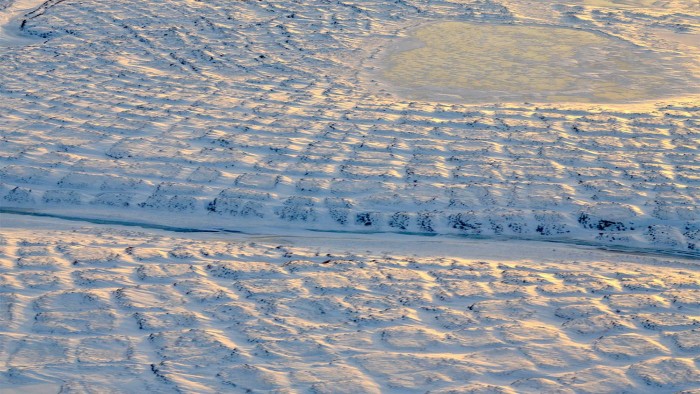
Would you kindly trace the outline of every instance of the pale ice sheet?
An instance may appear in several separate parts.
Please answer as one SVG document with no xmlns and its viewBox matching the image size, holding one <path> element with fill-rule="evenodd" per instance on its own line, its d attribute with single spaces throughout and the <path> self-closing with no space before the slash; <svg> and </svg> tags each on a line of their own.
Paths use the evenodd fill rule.
<svg viewBox="0 0 700 394">
<path fill-rule="evenodd" d="M 471 103 L 507 101 L 621 103 L 650 100 L 671 96 L 687 96 L 698 92 L 699 82 L 678 58 L 668 58 L 644 48 L 636 47 L 617 38 L 582 30 L 549 26 L 525 25 L 503 25 L 487 23 L 441 22 L 416 29 L 408 39 L 387 55 L 382 77 L 388 80 L 400 93 L 413 99 L 440 100 Z"/>
</svg>

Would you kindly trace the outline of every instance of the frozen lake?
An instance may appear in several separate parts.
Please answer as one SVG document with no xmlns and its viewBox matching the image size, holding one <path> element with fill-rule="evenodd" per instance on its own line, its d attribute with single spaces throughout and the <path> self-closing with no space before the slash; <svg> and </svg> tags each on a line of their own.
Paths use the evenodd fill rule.
<svg viewBox="0 0 700 394">
<path fill-rule="evenodd" d="M 509 101 L 614 103 L 639 101 L 686 94 L 693 84 L 691 74 L 678 60 L 634 45 L 617 38 L 584 30 L 546 26 L 450 22 L 441 22 L 427 25 L 416 30 L 398 44 L 388 56 L 383 75 L 401 93 L 412 98 L 484 102 Z"/>
</svg>

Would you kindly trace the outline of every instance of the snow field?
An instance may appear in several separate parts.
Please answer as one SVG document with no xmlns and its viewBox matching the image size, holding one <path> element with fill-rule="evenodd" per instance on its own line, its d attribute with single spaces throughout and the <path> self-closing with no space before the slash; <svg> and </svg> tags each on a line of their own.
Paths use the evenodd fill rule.
<svg viewBox="0 0 700 394">
<path fill-rule="evenodd" d="M 165 232 L 124 230 L 112 227 L 67 225 L 60 221 L 34 222 L 7 214 L 3 228 L 0 264 L 0 345 L 4 372 L 0 373 L 0 390 L 47 386 L 61 392 L 377 392 L 677 392 L 700 388 L 700 276 L 697 264 L 688 260 L 619 254 L 538 243 L 516 243 L 507 251 L 499 242 L 427 241 L 423 237 L 403 236 L 377 238 L 339 235 L 330 238 L 228 235 L 173 235 Z M 411 242 L 404 254 L 397 250 Z M 464 254 L 486 259 L 463 258 Z"/>
<path fill-rule="evenodd" d="M 106 2 L 48 0 L 27 14 L 31 1 L 0 0 L 0 364 L 0 392 L 234 392 L 321 393 L 578 392 L 693 393 L 700 391 L 700 275 L 697 264 L 700 241 L 700 102 L 698 98 L 700 5 L 684 0 L 644 1 L 571 0 L 227 1 L 130 0 Z M 687 93 L 630 104 L 604 104 L 486 102 L 479 104 L 410 99 L 379 78 L 387 53 L 414 28 L 439 21 L 555 27 L 605 35 L 680 65 L 669 71 L 688 79 Z M 180 233 L 119 227 L 116 223 L 182 230 L 227 229 L 248 234 Z M 50 215 L 110 224 L 77 225 L 26 215 Z M 584 244 L 636 253 L 614 253 L 570 244 Z"/>
<path fill-rule="evenodd" d="M 664 6 L 604 9 L 587 3 L 576 5 L 542 3 L 524 11 L 522 2 L 401 1 L 390 6 L 382 2 L 236 2 L 125 1 L 116 3 L 48 2 L 28 18 L 23 35 L 35 38 L 30 45 L 2 47 L 0 118 L 0 206 L 5 209 L 28 210 L 88 218 L 108 218 L 204 228 L 245 229 L 258 226 L 347 231 L 411 232 L 594 243 L 598 245 L 659 250 L 696 255 L 700 228 L 698 159 L 699 101 L 689 96 L 630 106 L 510 103 L 458 104 L 405 99 L 393 94 L 375 79 L 385 52 L 414 25 L 448 19 L 480 23 L 537 23 L 602 32 L 686 63 L 680 69 L 695 72 L 698 50 L 679 39 L 697 31 L 697 10 L 683 2 L 665 2 Z M 699 86 L 688 83 L 689 94 Z"/>
</svg>

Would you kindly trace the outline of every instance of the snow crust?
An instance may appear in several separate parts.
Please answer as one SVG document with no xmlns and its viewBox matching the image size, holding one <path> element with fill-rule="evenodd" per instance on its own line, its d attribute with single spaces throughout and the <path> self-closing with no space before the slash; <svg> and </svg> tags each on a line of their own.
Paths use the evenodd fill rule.
<svg viewBox="0 0 700 394">
<path fill-rule="evenodd" d="M 0 1 L 0 392 L 389 392 L 591 392 L 697 392 L 700 388 L 700 274 L 697 263 L 700 256 L 700 100 L 696 97 L 700 54 L 700 3 L 683 0 L 570 0 L 226 1 L 222 0 Z M 579 31 L 622 41 L 667 65 L 676 61 L 688 90 L 633 103 L 515 102 L 497 99 L 468 104 L 451 97 L 411 98 L 382 75 L 388 56 L 416 30 L 443 21 L 485 26 L 538 26 Z"/>
<path fill-rule="evenodd" d="M 700 266 L 689 259 L 624 254 L 537 242 L 500 242 L 385 234 L 381 236 L 295 233 L 261 236 L 226 234 L 187 234 L 109 226 L 73 224 L 58 220 L 4 214 L 0 250 L 0 392 L 135 392 L 420 393 L 633 392 L 637 393 L 692 392 L 700 387 Z"/>
<path fill-rule="evenodd" d="M 338 2 L 256 1 L 157 1 L 84 2 L 47 1 L 31 12 L 13 15 L 5 28 L 31 40 L 29 45 L 3 47 L 0 77 L 0 133 L 0 208 L 83 217 L 168 224 L 173 226 L 243 230 L 257 227 L 311 229 L 358 232 L 398 232 L 567 241 L 697 254 L 700 226 L 698 162 L 699 101 L 691 96 L 628 105 L 495 103 L 472 105 L 406 99 L 387 90 L 387 81 L 376 80 L 389 50 L 415 27 L 444 19 L 501 26 L 534 23 L 618 37 L 662 59 L 684 59 L 679 69 L 697 76 L 698 49 L 681 38 L 698 33 L 698 6 L 677 0 L 651 4 L 626 1 L 613 8 L 593 2 L 461 1 Z M 3 1 L 4 11 L 24 8 L 11 1 Z M 689 93 L 699 86 L 688 84 Z"/>
</svg>

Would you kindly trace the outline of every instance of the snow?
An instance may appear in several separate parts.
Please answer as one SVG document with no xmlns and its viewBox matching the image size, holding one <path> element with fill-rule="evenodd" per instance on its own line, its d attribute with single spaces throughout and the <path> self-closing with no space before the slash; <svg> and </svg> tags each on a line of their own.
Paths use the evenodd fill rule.
<svg viewBox="0 0 700 394">
<path fill-rule="evenodd" d="M 165 2 L 158 6 L 151 2 L 87 3 L 67 1 L 42 4 L 18 34 L 36 38 L 31 45 L 3 48 L 2 98 L 3 151 L 0 160 L 0 199 L 6 212 L 28 211 L 89 219 L 107 219 L 194 228 L 248 229 L 261 226 L 358 232 L 401 232 L 551 240 L 697 254 L 699 220 L 697 163 L 698 131 L 698 49 L 668 38 L 695 33 L 697 6 L 671 2 L 666 7 L 612 8 L 603 13 L 598 5 L 540 5 L 523 11 L 523 3 L 410 2 L 388 7 L 380 3 L 328 3 L 318 7 L 298 2 L 243 2 L 227 9 L 224 2 Z M 681 82 L 686 90 L 670 97 L 650 95 L 643 103 L 492 103 L 470 104 L 409 99 L 390 93 L 389 80 L 376 80 L 393 48 L 416 27 L 450 18 L 480 29 L 522 29 L 536 22 L 540 38 L 550 29 L 610 43 L 599 51 L 610 53 L 636 46 L 641 70 L 649 71 L 639 83 L 624 82 L 637 99 L 644 88 Z M 22 13 L 9 17 L 16 31 Z M 7 10 L 21 9 L 29 3 L 13 3 Z M 547 69 L 556 69 L 556 55 Z"/>
<path fill-rule="evenodd" d="M 700 389 L 700 311 L 700 182 L 698 158 L 700 139 L 700 4 L 684 0 L 557 0 L 243 1 L 129 0 L 108 2 L 0 0 L 0 363 L 0 391 L 7 392 L 517 392 L 689 392 Z M 496 84 L 497 63 L 508 60 L 531 76 L 543 72 L 575 79 L 577 73 L 559 68 L 570 63 L 619 94 L 547 90 L 543 85 Z M 447 43 L 460 50 L 439 52 L 460 71 L 453 81 L 437 82 L 404 61 L 401 73 L 386 72 L 399 60 Z M 445 31 L 428 33 L 428 45 L 421 48 L 414 38 L 440 26 L 477 31 L 498 53 L 435 38 Z M 599 54 L 634 53 L 634 75 L 618 75 L 616 67 L 592 64 Z M 552 44 L 549 33 L 566 33 L 586 43 L 586 56 L 572 57 L 572 46 Z M 488 94 L 464 90 L 478 67 Z M 504 44 L 512 31 L 529 45 Z"/>
<path fill-rule="evenodd" d="M 679 58 L 655 56 L 653 52 L 640 49 L 622 40 L 579 30 L 531 25 L 509 25 L 445 22 L 423 27 L 412 33 L 411 39 L 398 46 L 412 48 L 387 55 L 389 67 L 382 73 L 405 95 L 424 100 L 432 98 L 477 103 L 485 101 L 586 102 L 600 103 L 646 101 L 651 97 L 656 98 L 690 95 L 697 81 Z"/>
<path fill-rule="evenodd" d="M 33 11 L 38 10 L 43 3 L 51 4 L 54 1 L 38 0 L 7 0 L 0 3 L 0 47 L 23 46 L 38 43 L 37 37 L 23 33 L 26 20 L 34 15 Z"/>
<path fill-rule="evenodd" d="M 3 215 L 0 296 L 3 326 L 0 336 L 5 371 L 0 376 L 0 389 L 60 391 L 197 392 L 469 392 L 474 389 L 498 392 L 652 392 L 685 390 L 700 387 L 698 350 L 700 271 L 696 260 L 603 251 L 598 249 L 529 241 L 495 241 L 385 234 L 381 236 L 299 232 L 271 235 L 205 233 L 185 234 L 110 225 L 88 225 L 55 219 Z M 28 258 L 45 264 L 29 265 L 19 263 Z"/>
</svg>

